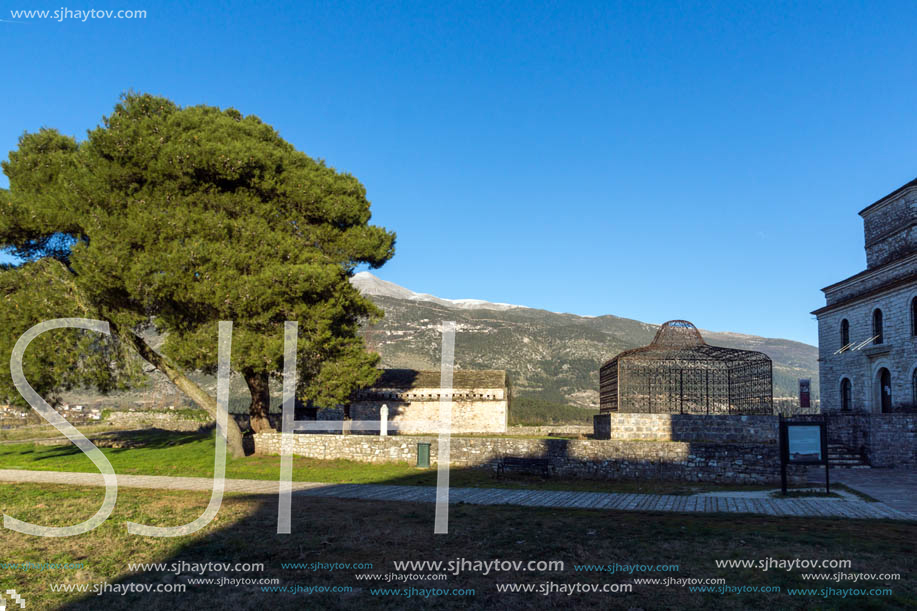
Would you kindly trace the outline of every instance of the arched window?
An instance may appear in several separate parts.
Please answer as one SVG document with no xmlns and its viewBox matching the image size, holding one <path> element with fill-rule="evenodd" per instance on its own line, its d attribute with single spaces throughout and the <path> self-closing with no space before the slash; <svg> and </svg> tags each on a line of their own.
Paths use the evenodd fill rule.
<svg viewBox="0 0 917 611">
<path fill-rule="evenodd" d="M 890 372 L 886 367 L 879 370 L 878 376 L 881 413 L 890 413 L 892 410 L 891 377 Z"/>
<path fill-rule="evenodd" d="M 883 315 L 881 310 L 877 308 L 873 313 L 873 328 L 874 344 L 883 344 Z"/>
<path fill-rule="evenodd" d="M 847 319 L 843 319 L 841 323 L 840 331 L 841 339 L 841 348 L 842 348 L 850 344 L 849 333 L 849 322 Z"/>
<path fill-rule="evenodd" d="M 852 403 L 852 386 L 850 381 L 848 378 L 844 378 L 841 382 L 840 395 L 841 393 L 841 407 L 842 411 L 850 411 Z"/>
<path fill-rule="evenodd" d="M 912 298 L 910 310 L 911 314 L 911 328 L 913 336 L 917 336 L 917 296 Z"/>
</svg>

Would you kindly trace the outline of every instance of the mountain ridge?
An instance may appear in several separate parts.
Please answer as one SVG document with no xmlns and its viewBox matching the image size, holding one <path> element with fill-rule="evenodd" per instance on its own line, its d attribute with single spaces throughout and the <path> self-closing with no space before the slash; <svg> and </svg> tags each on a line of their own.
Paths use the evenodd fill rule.
<svg viewBox="0 0 917 611">
<path fill-rule="evenodd" d="M 448 299 L 436 297 L 425 293 L 417 293 L 394 283 L 383 280 L 368 272 L 364 271 L 355 274 L 350 281 L 363 294 L 437 303 L 448 307 L 493 309 L 500 310 L 525 307 L 511 304 L 491 302 L 475 299 Z"/>
</svg>

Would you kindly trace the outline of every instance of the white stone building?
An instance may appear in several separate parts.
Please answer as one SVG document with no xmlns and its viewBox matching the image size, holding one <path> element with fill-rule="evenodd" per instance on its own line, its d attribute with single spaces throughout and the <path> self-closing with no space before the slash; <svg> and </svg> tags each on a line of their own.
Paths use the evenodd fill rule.
<svg viewBox="0 0 917 611">
<path fill-rule="evenodd" d="M 813 312 L 818 318 L 820 395 L 822 410 L 828 412 L 840 411 L 882 413 L 917 410 L 917 178 L 863 209 L 859 214 L 863 217 L 867 270 L 824 288 L 827 305 Z"/>
<path fill-rule="evenodd" d="M 390 430 L 396 430 L 407 433 L 427 433 L 435 430 L 440 411 L 440 398 L 452 397 L 452 417 L 451 432 L 456 433 L 506 433 L 508 414 L 508 395 L 505 370 L 454 370 L 452 389 L 440 389 L 440 371 L 419 371 L 403 369 L 387 369 L 373 386 L 357 393 L 350 407 L 351 418 L 355 420 L 379 420 L 381 407 L 386 404 L 389 409 L 388 419 L 391 424 Z"/>
</svg>

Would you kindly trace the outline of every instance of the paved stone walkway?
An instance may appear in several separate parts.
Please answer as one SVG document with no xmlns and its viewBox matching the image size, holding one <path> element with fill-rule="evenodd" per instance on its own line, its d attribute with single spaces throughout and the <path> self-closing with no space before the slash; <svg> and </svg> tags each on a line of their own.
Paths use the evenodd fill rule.
<svg viewBox="0 0 917 611">
<path fill-rule="evenodd" d="M 744 513 L 783 516 L 832 517 L 866 519 L 917 519 L 917 515 L 899 511 L 885 504 L 832 498 L 787 499 L 702 495 L 663 495 L 486 488 L 450 488 L 450 502 L 486 505 L 513 505 L 541 507 L 604 509 L 623 511 L 709 512 Z M 364 484 L 339 484 L 304 482 L 292 482 L 294 495 L 355 499 L 435 503 L 435 488 L 428 486 L 407 486 Z M 45 471 L 0 470 L 0 482 L 65 484 L 91 486 L 104 486 L 101 474 Z M 213 481 L 208 478 L 131 475 L 118 475 L 118 486 L 157 489 L 210 491 Z M 238 479 L 226 479 L 225 492 L 276 495 L 279 487 L 276 481 Z"/>
<path fill-rule="evenodd" d="M 917 516 L 917 471 L 913 470 L 877 468 L 867 469 L 852 469 L 832 468 L 830 472 L 830 479 L 832 483 L 841 483 L 853 489 L 868 495 L 901 512 Z M 813 484 L 824 485 L 824 470 L 820 467 L 811 467 L 808 472 L 808 481 Z"/>
</svg>

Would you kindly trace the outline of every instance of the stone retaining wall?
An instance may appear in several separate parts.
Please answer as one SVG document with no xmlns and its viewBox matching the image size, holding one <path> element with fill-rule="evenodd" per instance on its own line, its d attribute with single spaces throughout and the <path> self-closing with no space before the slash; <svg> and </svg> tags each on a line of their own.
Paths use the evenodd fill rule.
<svg viewBox="0 0 917 611">
<path fill-rule="evenodd" d="M 839 444 L 854 452 L 860 453 L 872 467 L 917 467 L 917 414 L 909 413 L 899 413 L 881 414 L 861 412 L 830 412 L 826 414 L 829 443 Z M 808 417 L 798 417 L 793 420 L 802 420 Z"/>
<path fill-rule="evenodd" d="M 506 435 L 531 436 L 558 436 L 593 435 L 593 425 L 544 425 L 542 426 L 512 426 L 507 428 Z"/>
<path fill-rule="evenodd" d="M 870 435 L 867 453 L 867 458 L 871 465 L 877 467 L 886 467 L 917 466 L 917 414 L 873 414 L 870 418 Z"/>
<path fill-rule="evenodd" d="M 737 443 L 776 443 L 778 436 L 778 416 L 758 415 L 711 415 L 624 413 L 615 412 L 595 415 L 594 420 L 596 439 L 625 440 L 671 441 Z"/>
<path fill-rule="evenodd" d="M 480 468 L 493 469 L 502 456 L 549 458 L 554 474 L 563 477 L 606 479 L 668 479 L 728 483 L 753 483 L 780 484 L 779 460 L 776 444 L 720 444 L 677 442 L 618 441 L 550 439 L 465 438 L 451 438 L 450 463 L 453 468 Z M 431 463 L 435 464 L 438 452 L 437 437 L 383 437 L 297 434 L 293 436 L 293 454 L 318 459 L 345 459 L 371 463 L 404 462 L 416 464 L 418 443 L 429 443 L 431 447 Z M 282 434 L 265 433 L 253 436 L 257 454 L 280 454 Z M 793 483 L 805 483 L 805 468 L 790 467 L 790 478 Z"/>
</svg>

